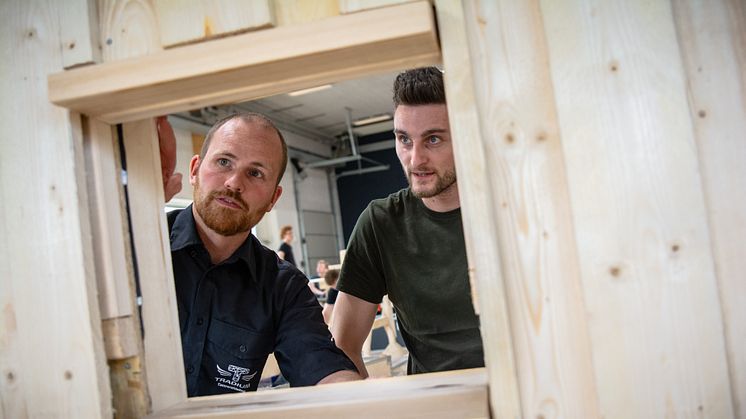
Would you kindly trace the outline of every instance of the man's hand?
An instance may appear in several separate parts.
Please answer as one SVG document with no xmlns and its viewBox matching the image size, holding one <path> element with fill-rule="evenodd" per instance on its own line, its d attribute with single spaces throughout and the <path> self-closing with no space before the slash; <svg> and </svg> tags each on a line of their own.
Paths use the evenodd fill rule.
<svg viewBox="0 0 746 419">
<path fill-rule="evenodd" d="M 168 202 L 182 189 L 182 174 L 178 173 L 174 173 L 176 164 L 176 144 L 175 135 L 171 126 L 166 116 L 161 116 L 156 118 L 156 124 L 158 133 L 160 154 L 165 201 Z"/>
</svg>

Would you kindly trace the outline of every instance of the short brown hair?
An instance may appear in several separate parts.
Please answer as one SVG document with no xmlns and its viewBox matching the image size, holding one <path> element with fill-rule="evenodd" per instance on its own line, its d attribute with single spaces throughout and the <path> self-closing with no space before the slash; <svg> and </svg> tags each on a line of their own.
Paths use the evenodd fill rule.
<svg viewBox="0 0 746 419">
<path fill-rule="evenodd" d="M 284 238 L 284 237 L 288 231 L 292 231 L 292 229 L 293 229 L 291 225 L 286 225 L 282 227 L 280 231 L 280 239 Z"/>
<path fill-rule="evenodd" d="M 278 186 L 286 170 L 287 162 L 287 145 L 285 139 L 280 131 L 269 118 L 261 114 L 253 112 L 242 112 L 229 115 L 216 122 L 210 129 L 206 135 L 204 142 L 200 151 L 200 162 L 203 161 L 215 132 L 227 123 L 235 119 L 239 120 L 245 124 L 258 123 L 262 126 L 272 128 L 277 134 L 281 142 L 282 150 L 282 162 L 277 182 Z"/>
<path fill-rule="evenodd" d="M 340 273 L 341 272 L 337 269 L 328 269 L 324 276 L 324 280 L 325 282 L 328 286 L 333 287 L 336 283 L 339 277 Z"/>
<path fill-rule="evenodd" d="M 443 72 L 439 69 L 435 67 L 424 67 L 405 71 L 399 74 L 394 81 L 393 90 L 393 102 L 395 108 L 401 105 L 414 105 L 445 104 L 446 100 L 443 79 Z"/>
</svg>

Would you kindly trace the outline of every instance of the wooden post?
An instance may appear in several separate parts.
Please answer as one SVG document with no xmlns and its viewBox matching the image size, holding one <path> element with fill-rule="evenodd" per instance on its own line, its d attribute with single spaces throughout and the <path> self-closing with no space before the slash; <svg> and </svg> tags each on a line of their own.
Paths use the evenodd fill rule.
<svg viewBox="0 0 746 419">
<path fill-rule="evenodd" d="M 45 3 L 20 1 L 0 2 L 0 47 L 13 55 L 0 63 L 0 87 L 3 97 L 0 107 L 0 228 L 0 418 L 33 417 L 88 418 L 111 417 L 111 395 L 98 308 L 85 179 L 82 129 L 79 115 L 48 103 L 46 74 L 63 70 L 60 18 L 64 5 L 60 2 Z"/>
</svg>

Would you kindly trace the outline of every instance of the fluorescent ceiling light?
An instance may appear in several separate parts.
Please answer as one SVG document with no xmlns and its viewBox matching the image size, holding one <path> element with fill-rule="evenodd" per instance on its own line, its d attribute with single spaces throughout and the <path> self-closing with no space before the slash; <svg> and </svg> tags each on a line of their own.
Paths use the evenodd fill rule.
<svg viewBox="0 0 746 419">
<path fill-rule="evenodd" d="M 367 125 L 380 122 L 391 120 L 393 117 L 389 114 L 383 114 L 360 119 L 353 121 L 352 125 L 356 127 Z"/>
<path fill-rule="evenodd" d="M 299 90 L 288 93 L 288 96 L 298 96 L 307 94 L 324 90 L 331 88 L 332 86 L 331 84 L 328 84 L 320 86 Z"/>
</svg>

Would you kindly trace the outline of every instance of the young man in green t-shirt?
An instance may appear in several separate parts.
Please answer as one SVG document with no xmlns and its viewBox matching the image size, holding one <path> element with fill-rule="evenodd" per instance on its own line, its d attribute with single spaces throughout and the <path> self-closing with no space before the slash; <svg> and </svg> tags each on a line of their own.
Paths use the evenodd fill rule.
<svg viewBox="0 0 746 419">
<path fill-rule="evenodd" d="M 396 310 L 401 333 L 409 352 L 408 373 L 422 373 L 484 366 L 479 322 L 471 302 L 457 182 L 442 74 L 436 67 L 410 70 L 402 73 L 394 81 L 394 132 L 396 139 L 396 151 L 410 186 L 384 199 L 373 200 L 360 216 L 350 239 L 338 284 L 339 295 L 335 304 L 332 331 L 337 345 L 353 360 L 362 376 L 367 376 L 360 351 L 375 318 L 377 307 L 384 295 L 388 295 Z"/>
</svg>

